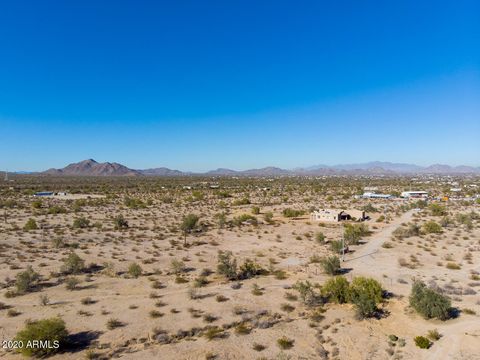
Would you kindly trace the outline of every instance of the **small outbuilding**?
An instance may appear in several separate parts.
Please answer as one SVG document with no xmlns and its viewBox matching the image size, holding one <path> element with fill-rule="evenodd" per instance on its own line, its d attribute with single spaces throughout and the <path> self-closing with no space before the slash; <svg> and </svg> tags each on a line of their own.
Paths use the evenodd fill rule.
<svg viewBox="0 0 480 360">
<path fill-rule="evenodd" d="M 366 214 L 365 216 L 365 211 L 357 210 L 343 210 L 325 209 L 321 209 L 311 213 L 311 220 L 314 221 L 337 222 L 341 221 L 350 220 L 363 221 L 367 219 Z"/>
</svg>

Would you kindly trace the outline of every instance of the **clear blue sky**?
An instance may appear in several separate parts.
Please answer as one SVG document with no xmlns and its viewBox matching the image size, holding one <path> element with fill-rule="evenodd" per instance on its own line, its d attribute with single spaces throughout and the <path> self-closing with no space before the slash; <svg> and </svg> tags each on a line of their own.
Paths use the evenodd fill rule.
<svg viewBox="0 0 480 360">
<path fill-rule="evenodd" d="M 100 161 L 117 161 L 133 168 L 164 166 L 196 171 L 222 167 L 241 169 L 271 165 L 287 168 L 320 164 L 350 163 L 377 160 L 426 164 L 436 163 L 480 165 L 480 2 L 476 1 L 191 1 L 15 1 L 2 1 L 0 8 L 0 169 L 19 170 L 40 170 L 90 158 Z"/>
</svg>

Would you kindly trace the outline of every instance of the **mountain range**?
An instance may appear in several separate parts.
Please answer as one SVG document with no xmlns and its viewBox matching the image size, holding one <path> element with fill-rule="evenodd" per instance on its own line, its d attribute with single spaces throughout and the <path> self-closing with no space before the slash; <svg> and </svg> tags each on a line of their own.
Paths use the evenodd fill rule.
<svg viewBox="0 0 480 360">
<path fill-rule="evenodd" d="M 61 169 L 50 169 L 40 173 L 47 175 L 92 176 L 162 176 L 166 177 L 202 175 L 207 176 L 294 176 L 298 175 L 309 176 L 332 175 L 389 175 L 412 174 L 480 174 L 480 167 L 462 166 L 454 166 L 436 164 L 424 167 L 412 164 L 401 163 L 381 162 L 377 161 L 365 163 L 353 164 L 343 164 L 330 166 L 326 165 L 319 165 L 303 168 L 296 168 L 291 170 L 283 169 L 276 167 L 267 167 L 240 171 L 224 168 L 220 168 L 202 173 L 184 172 L 163 167 L 140 170 L 132 169 L 118 163 L 109 163 L 111 162 L 99 163 L 91 158 L 77 163 L 72 163 Z"/>
</svg>

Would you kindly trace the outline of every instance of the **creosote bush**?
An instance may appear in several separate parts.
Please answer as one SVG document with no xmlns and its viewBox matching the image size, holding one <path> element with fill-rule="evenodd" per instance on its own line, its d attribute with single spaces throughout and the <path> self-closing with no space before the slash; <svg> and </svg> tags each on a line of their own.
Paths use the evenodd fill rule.
<svg viewBox="0 0 480 360">
<path fill-rule="evenodd" d="M 61 266 L 61 271 L 65 273 L 66 274 L 77 274 L 83 271 L 85 267 L 85 263 L 84 260 L 79 257 L 75 252 L 71 252 L 68 256 L 68 257 L 63 260 L 64 263 L 62 267 Z"/>
<path fill-rule="evenodd" d="M 131 263 L 128 268 L 128 273 L 131 277 L 136 278 L 137 278 L 142 275 L 143 270 L 142 269 L 140 265 L 136 263 Z"/>
<path fill-rule="evenodd" d="M 36 222 L 33 218 L 30 218 L 25 224 L 23 229 L 26 231 L 34 230 L 38 229 L 38 226 Z"/>
<path fill-rule="evenodd" d="M 449 298 L 428 287 L 421 281 L 415 281 L 412 287 L 411 294 L 409 299 L 410 305 L 413 308 L 426 319 L 436 318 L 440 320 L 448 320 L 451 316 L 451 302 Z"/>
<path fill-rule="evenodd" d="M 25 328 L 17 333 L 15 340 L 22 341 L 24 345 L 23 348 L 19 349 L 19 352 L 26 356 L 45 357 L 53 354 L 61 350 L 65 345 L 67 341 L 68 333 L 65 326 L 65 322 L 59 318 L 52 318 L 48 319 L 27 322 Z M 34 341 L 49 341 L 51 346 L 47 347 L 41 347 L 27 346 L 28 343 Z M 58 344 L 58 348 L 55 348 L 54 344 Z"/>
<path fill-rule="evenodd" d="M 432 342 L 427 338 L 423 336 L 416 336 L 414 339 L 415 345 L 420 348 L 423 349 L 429 349 L 432 344 Z"/>
<path fill-rule="evenodd" d="M 335 275 L 339 273 L 341 269 L 340 261 L 339 257 L 334 255 L 335 256 L 322 257 L 324 258 L 320 259 L 320 263 L 322 267 L 324 272 L 329 275 Z"/>
<path fill-rule="evenodd" d="M 327 281 L 322 287 L 321 291 L 323 296 L 327 297 L 328 301 L 341 304 L 346 303 L 350 300 L 350 287 L 349 283 L 345 277 L 341 276 L 335 276 Z"/>
<path fill-rule="evenodd" d="M 17 274 L 16 279 L 15 285 L 17 290 L 17 294 L 21 295 L 29 292 L 33 290 L 38 281 L 40 277 L 38 273 L 33 270 L 32 266 L 28 265 L 26 270 Z"/>
</svg>

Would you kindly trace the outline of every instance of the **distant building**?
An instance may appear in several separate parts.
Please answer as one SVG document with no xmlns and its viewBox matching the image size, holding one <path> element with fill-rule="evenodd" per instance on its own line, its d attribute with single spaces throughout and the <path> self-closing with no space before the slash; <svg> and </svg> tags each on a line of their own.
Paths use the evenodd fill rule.
<svg viewBox="0 0 480 360">
<path fill-rule="evenodd" d="M 38 192 L 33 195 L 37 197 L 44 196 L 51 196 L 55 194 L 52 192 Z"/>
<path fill-rule="evenodd" d="M 352 220 L 354 219 L 358 221 L 362 221 L 366 219 L 365 211 L 357 210 L 350 210 L 348 211 L 344 210 L 322 209 L 321 210 L 315 211 L 311 214 L 311 220 L 314 221 L 337 222 L 347 220 Z"/>
<path fill-rule="evenodd" d="M 364 194 L 360 196 L 361 198 L 378 199 L 388 199 L 393 198 L 393 195 L 387 194 L 380 194 L 373 192 L 365 192 Z"/>
<path fill-rule="evenodd" d="M 428 196 L 428 192 L 424 191 L 406 191 L 401 193 L 401 197 L 404 198 L 427 198 Z"/>
</svg>

